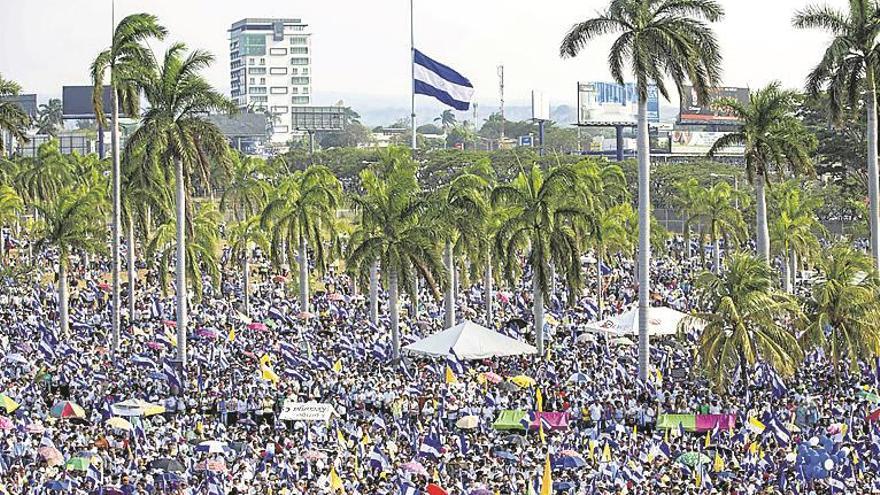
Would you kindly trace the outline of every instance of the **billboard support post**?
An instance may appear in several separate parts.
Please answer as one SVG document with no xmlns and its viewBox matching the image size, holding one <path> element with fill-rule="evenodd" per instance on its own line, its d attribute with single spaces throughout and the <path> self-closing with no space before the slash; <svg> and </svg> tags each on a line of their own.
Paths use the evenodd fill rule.
<svg viewBox="0 0 880 495">
<path fill-rule="evenodd" d="M 615 125 L 616 149 L 616 158 L 618 162 L 622 162 L 624 159 L 624 155 L 625 151 L 623 134 L 624 126 L 620 125 Z"/>
<path fill-rule="evenodd" d="M 545 156 L 545 120 L 538 120 L 538 130 L 539 136 L 538 134 L 539 142 L 539 156 Z"/>
</svg>

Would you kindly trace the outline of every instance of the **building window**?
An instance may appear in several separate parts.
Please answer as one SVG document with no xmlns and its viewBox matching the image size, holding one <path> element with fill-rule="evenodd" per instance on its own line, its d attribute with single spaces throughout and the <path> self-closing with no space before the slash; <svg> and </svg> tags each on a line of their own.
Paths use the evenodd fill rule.
<svg viewBox="0 0 880 495">
<path fill-rule="evenodd" d="M 302 90 L 302 94 L 309 94 L 309 87 L 303 87 Z"/>
<path fill-rule="evenodd" d="M 263 67 L 251 67 L 253 68 L 249 68 L 248 73 L 254 75 L 259 75 L 266 74 L 266 69 Z"/>
<path fill-rule="evenodd" d="M 264 103 L 269 101 L 267 96 L 250 96 L 250 101 L 255 102 L 260 102 Z"/>
<path fill-rule="evenodd" d="M 291 67 L 290 72 L 293 75 L 297 75 L 299 73 L 299 69 L 297 68 L 292 68 Z"/>
<path fill-rule="evenodd" d="M 306 85 L 310 84 L 310 78 L 308 77 L 292 77 L 291 80 L 291 84 L 294 85 Z"/>
<path fill-rule="evenodd" d="M 256 84 L 255 79 L 256 78 L 252 77 L 250 78 L 249 79 L 249 84 L 252 85 Z"/>
<path fill-rule="evenodd" d="M 255 58 L 249 58 L 248 65 L 256 65 Z"/>
<path fill-rule="evenodd" d="M 272 55 L 287 55 L 288 53 L 287 49 L 285 48 L 270 48 L 269 52 L 271 56 Z"/>
<path fill-rule="evenodd" d="M 293 54 L 306 55 L 310 52 L 309 51 L 308 47 L 293 47 L 290 49 L 290 53 Z"/>
<path fill-rule="evenodd" d="M 295 105 L 305 105 L 309 104 L 309 97 L 307 96 L 293 96 L 292 99 L 292 103 Z"/>
<path fill-rule="evenodd" d="M 272 113 L 277 114 L 284 114 L 288 113 L 289 109 L 289 107 L 285 106 L 273 106 L 271 109 Z"/>
<path fill-rule="evenodd" d="M 252 94 L 256 94 L 258 95 L 267 93 L 267 88 L 265 87 L 259 87 L 256 86 L 249 88 L 249 93 Z"/>
<path fill-rule="evenodd" d="M 242 34 L 239 38 L 241 42 L 241 51 L 244 56 L 256 56 L 265 55 L 266 51 L 266 36 L 262 34 Z"/>
<path fill-rule="evenodd" d="M 303 36 L 292 36 L 290 39 L 290 44 L 293 45 L 307 45 L 308 41 L 307 37 Z"/>
<path fill-rule="evenodd" d="M 265 65 L 265 58 L 260 58 L 260 65 L 263 66 Z"/>
<path fill-rule="evenodd" d="M 293 31 L 303 31 L 305 30 L 305 26 L 301 25 L 294 25 L 296 26 L 292 26 L 289 28 Z"/>
<path fill-rule="evenodd" d="M 291 88 L 291 93 L 294 94 L 299 94 L 299 92 L 298 88 L 294 87 Z"/>
<path fill-rule="evenodd" d="M 274 67 L 269 69 L 269 73 L 272 75 L 285 75 L 288 73 L 288 69 L 285 67 Z"/>
<path fill-rule="evenodd" d="M 288 92 L 288 88 L 286 87 L 271 87 L 270 89 L 270 93 L 273 94 L 287 94 Z"/>
<path fill-rule="evenodd" d="M 290 59 L 291 65 L 307 65 L 309 64 L 309 60 L 308 58 L 300 57 L 294 57 Z"/>
<path fill-rule="evenodd" d="M 289 126 L 285 125 L 274 125 L 273 128 L 274 133 L 288 133 L 289 131 Z"/>
<path fill-rule="evenodd" d="M 303 68 L 302 73 L 302 75 L 309 75 L 309 69 L 307 68 Z"/>
</svg>

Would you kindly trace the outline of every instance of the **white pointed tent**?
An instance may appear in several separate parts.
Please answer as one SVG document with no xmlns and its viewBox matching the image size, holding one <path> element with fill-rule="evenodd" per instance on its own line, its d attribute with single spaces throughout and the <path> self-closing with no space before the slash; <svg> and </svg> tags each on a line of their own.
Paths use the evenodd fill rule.
<svg viewBox="0 0 880 495">
<path fill-rule="evenodd" d="M 459 324 L 437 333 L 404 347 L 404 351 L 410 353 L 438 357 L 450 356 L 450 348 L 458 358 L 464 360 L 473 360 L 486 358 L 532 354 L 537 354 L 537 348 L 503 335 L 473 322 L 466 320 Z"/>
<path fill-rule="evenodd" d="M 607 334 L 612 337 L 620 337 L 639 334 L 638 316 L 638 309 L 634 308 L 619 315 L 586 324 L 585 329 L 590 332 Z M 668 307 L 650 307 L 648 313 L 648 332 L 650 336 L 666 336 L 676 334 L 680 323 L 688 315 Z M 693 325 L 698 328 L 702 325 L 698 321 Z"/>
</svg>

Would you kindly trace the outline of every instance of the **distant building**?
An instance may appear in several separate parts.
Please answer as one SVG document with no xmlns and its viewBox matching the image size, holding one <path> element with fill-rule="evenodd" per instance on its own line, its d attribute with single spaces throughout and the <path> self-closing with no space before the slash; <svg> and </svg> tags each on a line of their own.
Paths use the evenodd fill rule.
<svg viewBox="0 0 880 495">
<path fill-rule="evenodd" d="M 310 105 L 312 92 L 311 77 L 311 46 L 308 25 L 297 19 L 246 18 L 234 23 L 229 31 L 231 96 L 239 109 L 255 112 L 270 112 L 273 117 L 271 143 L 284 144 L 294 136 L 294 131 L 291 127 L 291 106 Z"/>
<path fill-rule="evenodd" d="M 227 138 L 234 149 L 249 155 L 258 155 L 263 153 L 265 143 L 268 139 L 268 125 L 267 117 L 261 113 L 240 113 L 232 115 L 210 115 L 206 119 L 216 125 L 222 134 Z"/>
<path fill-rule="evenodd" d="M 63 155 L 68 155 L 75 152 L 81 155 L 87 155 L 93 153 L 97 153 L 98 149 L 96 140 L 86 135 L 79 133 L 73 133 L 63 132 L 54 138 L 48 135 L 32 135 L 28 137 L 28 141 L 23 143 L 17 143 L 17 147 L 15 150 L 15 155 L 22 157 L 32 158 L 38 156 L 39 147 L 52 139 L 58 140 L 59 150 Z"/>
</svg>

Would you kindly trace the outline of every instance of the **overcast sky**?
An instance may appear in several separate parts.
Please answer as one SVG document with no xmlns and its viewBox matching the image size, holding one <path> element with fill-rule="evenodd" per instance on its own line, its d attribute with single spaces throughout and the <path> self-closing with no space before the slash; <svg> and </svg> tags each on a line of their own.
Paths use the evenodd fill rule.
<svg viewBox="0 0 880 495">
<path fill-rule="evenodd" d="M 132 12 L 148 11 L 157 15 L 170 32 L 169 39 L 212 51 L 218 60 L 206 75 L 223 92 L 229 91 L 227 30 L 232 22 L 244 17 L 296 17 L 308 23 L 313 34 L 313 91 L 317 104 L 341 98 L 408 105 L 410 86 L 409 55 L 409 0 L 116 0 L 117 19 Z M 530 89 L 544 89 L 553 105 L 576 104 L 575 82 L 608 79 L 606 56 L 610 39 L 594 44 L 576 59 L 562 60 L 558 55 L 558 42 L 573 23 L 593 16 L 608 3 L 604 0 L 415 0 L 416 47 L 458 70 L 474 83 L 480 103 L 497 104 L 497 65 L 505 64 L 506 100 L 512 103 L 528 101 Z M 19 82 L 27 92 L 38 92 L 41 100 L 60 95 L 62 85 L 88 84 L 88 65 L 98 51 L 109 43 L 112 0 L 0 0 L 0 74 Z M 724 55 L 724 85 L 757 87 L 777 78 L 791 88 L 800 88 L 809 69 L 818 61 L 828 36 L 821 32 L 799 31 L 791 28 L 792 13 L 812 2 L 805 0 L 720 0 L 728 15 L 716 27 Z M 845 0 L 829 0 L 830 5 L 843 6 Z"/>
</svg>

